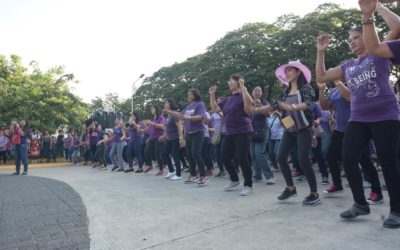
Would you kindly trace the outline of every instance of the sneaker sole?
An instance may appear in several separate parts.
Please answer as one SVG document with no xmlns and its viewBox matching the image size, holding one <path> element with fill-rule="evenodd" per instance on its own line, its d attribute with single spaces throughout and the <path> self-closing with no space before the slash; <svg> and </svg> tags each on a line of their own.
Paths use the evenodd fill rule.
<svg viewBox="0 0 400 250">
<path fill-rule="evenodd" d="M 223 191 L 227 192 L 238 191 L 237 188 L 242 184 L 239 184 L 233 187 L 223 189 L 225 190 Z"/>
<path fill-rule="evenodd" d="M 382 200 L 376 202 L 368 200 L 367 201 L 369 205 L 377 205 L 385 203 L 384 202 L 383 198 Z"/>
<path fill-rule="evenodd" d="M 302 205 L 308 207 L 313 207 L 321 204 L 322 203 L 321 200 L 319 200 L 311 204 L 307 204 L 303 203 Z"/>
<path fill-rule="evenodd" d="M 331 192 L 323 191 L 323 195 L 326 197 L 331 197 L 336 195 L 337 194 L 343 193 L 345 191 L 343 190 L 338 190 L 340 191 Z"/>
<path fill-rule="evenodd" d="M 292 198 L 297 197 L 297 194 L 294 194 L 290 196 L 285 199 L 279 199 L 278 197 L 278 200 L 283 201 L 285 201 Z"/>
</svg>

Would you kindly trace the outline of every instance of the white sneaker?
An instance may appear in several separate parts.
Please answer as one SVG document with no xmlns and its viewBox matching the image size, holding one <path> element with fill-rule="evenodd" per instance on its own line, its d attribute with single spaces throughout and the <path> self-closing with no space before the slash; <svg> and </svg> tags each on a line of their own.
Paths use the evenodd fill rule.
<svg viewBox="0 0 400 250">
<path fill-rule="evenodd" d="M 244 186 L 244 188 L 242 190 L 240 195 L 242 196 L 246 196 L 254 193 L 254 189 L 252 187 Z"/>
<path fill-rule="evenodd" d="M 231 181 L 228 185 L 225 186 L 224 190 L 227 191 L 233 191 L 235 187 L 239 186 L 240 185 L 240 181 L 234 182 Z"/>
<path fill-rule="evenodd" d="M 183 178 L 180 176 L 175 175 L 171 177 L 170 180 L 173 181 L 181 180 Z"/>
<path fill-rule="evenodd" d="M 168 179 L 176 175 L 176 173 L 174 172 L 170 172 L 164 177 Z"/>
<path fill-rule="evenodd" d="M 268 184 L 266 185 L 271 185 L 275 184 L 276 180 L 277 179 L 273 177 L 269 179 L 267 179 L 266 183 Z"/>
</svg>

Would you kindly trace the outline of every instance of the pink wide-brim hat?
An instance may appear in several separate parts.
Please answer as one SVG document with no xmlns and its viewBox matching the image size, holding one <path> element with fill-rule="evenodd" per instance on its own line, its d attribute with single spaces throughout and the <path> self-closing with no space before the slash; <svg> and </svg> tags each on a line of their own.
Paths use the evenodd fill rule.
<svg viewBox="0 0 400 250">
<path fill-rule="evenodd" d="M 307 82 L 308 83 L 310 83 L 312 78 L 310 69 L 299 61 L 291 61 L 287 64 L 282 65 L 277 68 L 275 72 L 276 77 L 284 84 L 287 85 L 289 85 L 288 81 L 286 80 L 286 76 L 285 71 L 287 67 L 293 67 L 299 69 L 303 74 L 304 75 Z"/>
</svg>

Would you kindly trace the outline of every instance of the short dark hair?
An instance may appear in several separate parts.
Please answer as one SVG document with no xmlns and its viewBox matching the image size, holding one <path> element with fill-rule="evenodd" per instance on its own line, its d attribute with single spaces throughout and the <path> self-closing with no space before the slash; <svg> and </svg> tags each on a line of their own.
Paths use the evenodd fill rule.
<svg viewBox="0 0 400 250">
<path fill-rule="evenodd" d="M 195 101 L 199 102 L 202 101 L 199 90 L 195 89 L 190 89 L 189 92 L 194 96 L 195 100 Z"/>
<path fill-rule="evenodd" d="M 174 99 L 170 98 L 171 99 L 167 99 L 166 102 L 168 102 L 170 106 L 171 109 L 175 111 L 178 110 L 178 107 Z"/>
<path fill-rule="evenodd" d="M 240 79 L 244 79 L 244 77 L 239 74 L 232 74 L 230 77 L 230 79 L 232 79 L 238 82 L 239 82 Z"/>
</svg>

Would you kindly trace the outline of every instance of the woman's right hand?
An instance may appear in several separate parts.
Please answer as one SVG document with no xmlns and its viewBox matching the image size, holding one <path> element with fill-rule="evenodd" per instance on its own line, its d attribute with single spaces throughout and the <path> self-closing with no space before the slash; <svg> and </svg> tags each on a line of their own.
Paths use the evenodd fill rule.
<svg viewBox="0 0 400 250">
<path fill-rule="evenodd" d="M 211 95 L 215 95 L 217 88 L 217 86 L 213 85 L 215 86 L 211 86 L 209 89 L 209 94 Z"/>
<path fill-rule="evenodd" d="M 322 52 L 326 51 L 329 45 L 330 41 L 329 36 L 325 34 L 320 36 L 317 39 L 317 51 Z"/>
</svg>

